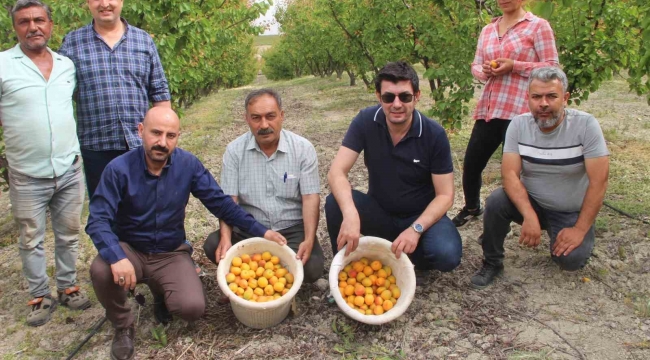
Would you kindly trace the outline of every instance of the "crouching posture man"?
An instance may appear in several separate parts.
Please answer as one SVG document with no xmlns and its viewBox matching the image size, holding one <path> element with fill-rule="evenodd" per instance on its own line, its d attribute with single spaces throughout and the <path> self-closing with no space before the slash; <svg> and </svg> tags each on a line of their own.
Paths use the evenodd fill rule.
<svg viewBox="0 0 650 360">
<path fill-rule="evenodd" d="M 199 199 L 215 216 L 256 236 L 262 236 L 283 245 L 287 242 L 282 235 L 267 229 L 225 195 L 212 176 L 195 156 L 176 147 L 180 126 L 178 116 L 169 108 L 153 107 L 138 128 L 143 145 L 112 160 L 105 169 L 90 204 L 90 215 L 86 230 L 99 252 L 90 269 L 93 286 L 98 299 L 106 311 L 106 315 L 116 329 L 111 349 L 111 359 L 132 359 L 134 354 L 134 318 L 127 300 L 127 290 L 135 288 L 136 283 L 147 283 L 152 291 L 158 317 L 176 315 L 187 321 L 195 321 L 204 314 L 205 300 L 202 286 L 191 259 L 191 247 L 187 244 L 184 226 L 185 209 L 190 193 Z"/>
<path fill-rule="evenodd" d="M 514 221 L 522 225 L 520 243 L 534 248 L 540 244 L 541 229 L 547 230 L 550 240 L 551 257 L 563 270 L 574 271 L 583 267 L 591 255 L 594 245 L 594 220 L 601 206 L 607 185 L 609 163 L 608 152 L 601 129 L 596 119 L 588 113 L 565 108 L 569 95 L 567 91 L 567 76 L 557 67 L 543 67 L 533 71 L 529 79 L 528 101 L 531 112 L 514 117 L 507 131 L 502 164 L 503 187 L 496 190 L 487 198 L 484 216 L 484 230 L 482 243 L 484 262 L 482 269 L 470 279 L 474 288 L 486 288 L 503 270 L 504 240 L 510 229 L 510 223 Z"/>
</svg>

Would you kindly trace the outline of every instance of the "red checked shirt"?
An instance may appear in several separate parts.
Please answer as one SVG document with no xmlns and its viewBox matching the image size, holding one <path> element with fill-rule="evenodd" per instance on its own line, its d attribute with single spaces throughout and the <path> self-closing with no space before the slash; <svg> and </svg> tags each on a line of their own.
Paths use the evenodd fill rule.
<svg viewBox="0 0 650 360">
<path fill-rule="evenodd" d="M 473 76 L 480 81 L 486 81 L 485 88 L 472 117 L 476 120 L 483 119 L 489 121 L 493 119 L 511 119 L 517 115 L 529 112 L 526 97 L 529 75 L 534 68 L 548 66 L 558 66 L 559 64 L 553 31 L 547 21 L 527 12 L 523 19 L 508 29 L 500 41 L 498 33 L 498 25 L 501 17 L 494 18 L 491 23 L 484 27 L 480 35 L 474 60 L 471 68 Z M 482 65 L 487 62 L 498 58 L 508 58 L 514 60 L 514 66 L 511 73 L 501 76 L 489 78 L 482 72 Z"/>
</svg>

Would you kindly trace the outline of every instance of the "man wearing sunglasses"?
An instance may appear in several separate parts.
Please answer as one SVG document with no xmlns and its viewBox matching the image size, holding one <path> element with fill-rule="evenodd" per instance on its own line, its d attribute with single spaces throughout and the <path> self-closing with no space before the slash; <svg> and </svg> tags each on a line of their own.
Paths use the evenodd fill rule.
<svg viewBox="0 0 650 360">
<path fill-rule="evenodd" d="M 346 255 L 354 251 L 358 244 L 360 234 L 384 238 L 393 242 L 392 250 L 398 258 L 405 252 L 416 266 L 416 279 L 420 284 L 424 282 L 428 271 L 434 269 L 446 272 L 451 271 L 461 263 L 462 245 L 460 235 L 446 213 L 453 203 L 454 193 L 453 168 L 449 143 L 444 130 L 440 125 L 421 114 L 415 107 L 420 96 L 418 75 L 406 62 L 392 62 L 381 69 L 375 81 L 376 95 L 380 104 L 362 110 L 352 122 L 329 171 L 328 178 L 332 193 L 327 197 L 325 207 L 327 224 L 333 252 L 346 248 Z M 367 194 L 353 190 L 347 176 L 362 150 L 369 176 Z"/>
</svg>

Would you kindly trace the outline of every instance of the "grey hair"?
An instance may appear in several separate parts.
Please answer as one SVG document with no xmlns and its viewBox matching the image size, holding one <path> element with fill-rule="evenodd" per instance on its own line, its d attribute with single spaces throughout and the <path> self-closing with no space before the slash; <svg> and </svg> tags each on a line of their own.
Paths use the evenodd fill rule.
<svg viewBox="0 0 650 360">
<path fill-rule="evenodd" d="M 46 12 L 49 20 L 52 21 L 52 16 L 50 7 L 46 4 L 39 0 L 18 0 L 11 10 L 12 23 L 15 23 L 15 13 L 26 8 L 34 7 L 38 7 L 43 8 Z"/>
<path fill-rule="evenodd" d="M 536 68 L 531 72 L 528 83 L 529 89 L 533 80 L 538 80 L 547 83 L 553 80 L 559 80 L 562 85 L 563 93 L 566 93 L 568 86 L 568 80 L 566 74 L 560 68 L 556 67 L 547 66 L 547 67 Z"/>
<path fill-rule="evenodd" d="M 278 92 L 272 89 L 268 88 L 263 88 L 261 89 L 255 90 L 248 93 L 245 99 L 245 110 L 248 111 L 248 107 L 251 101 L 255 100 L 255 99 L 264 95 L 268 95 L 273 97 L 275 99 L 279 109 L 282 110 L 282 101 L 280 96 Z"/>
</svg>

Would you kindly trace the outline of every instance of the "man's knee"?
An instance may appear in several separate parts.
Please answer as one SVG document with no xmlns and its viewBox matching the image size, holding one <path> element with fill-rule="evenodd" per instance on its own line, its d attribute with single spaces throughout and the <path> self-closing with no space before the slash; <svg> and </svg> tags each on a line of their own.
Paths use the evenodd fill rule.
<svg viewBox="0 0 650 360">
<path fill-rule="evenodd" d="M 457 268 L 460 264 L 462 256 L 462 250 L 459 250 L 457 247 L 450 244 L 446 244 L 448 245 L 438 247 L 435 252 L 424 257 L 428 260 L 431 268 L 443 272 L 450 272 Z"/>
<path fill-rule="evenodd" d="M 176 294 L 179 296 L 173 296 L 166 300 L 166 305 L 171 314 L 181 317 L 184 320 L 190 322 L 196 321 L 204 314 L 206 305 L 204 295 L 202 291 L 197 293 L 188 295 L 184 294 Z"/>
<path fill-rule="evenodd" d="M 210 233 L 204 242 L 203 247 L 206 257 L 213 263 L 217 264 L 216 254 L 216 250 L 219 244 L 220 238 L 220 233 L 218 229 L 217 231 Z"/>
<path fill-rule="evenodd" d="M 487 216 L 489 211 L 490 213 L 497 212 L 506 204 L 508 204 L 510 201 L 505 191 L 501 186 L 492 192 L 488 197 L 485 202 L 485 216 Z"/>
<path fill-rule="evenodd" d="M 304 271 L 304 277 L 303 281 L 306 283 L 312 283 L 321 278 L 324 268 L 324 259 L 322 255 L 320 256 L 311 256 L 307 264 L 303 267 Z"/>
<path fill-rule="evenodd" d="M 113 283 L 113 275 L 110 266 L 101 256 L 97 255 L 93 261 L 89 270 L 92 283 L 98 284 Z"/>
<path fill-rule="evenodd" d="M 587 252 L 573 251 L 569 255 L 565 256 L 552 256 L 553 261 L 559 265 L 562 270 L 571 272 L 579 270 L 583 268 L 586 264 L 590 257 L 591 253 Z"/>
</svg>

